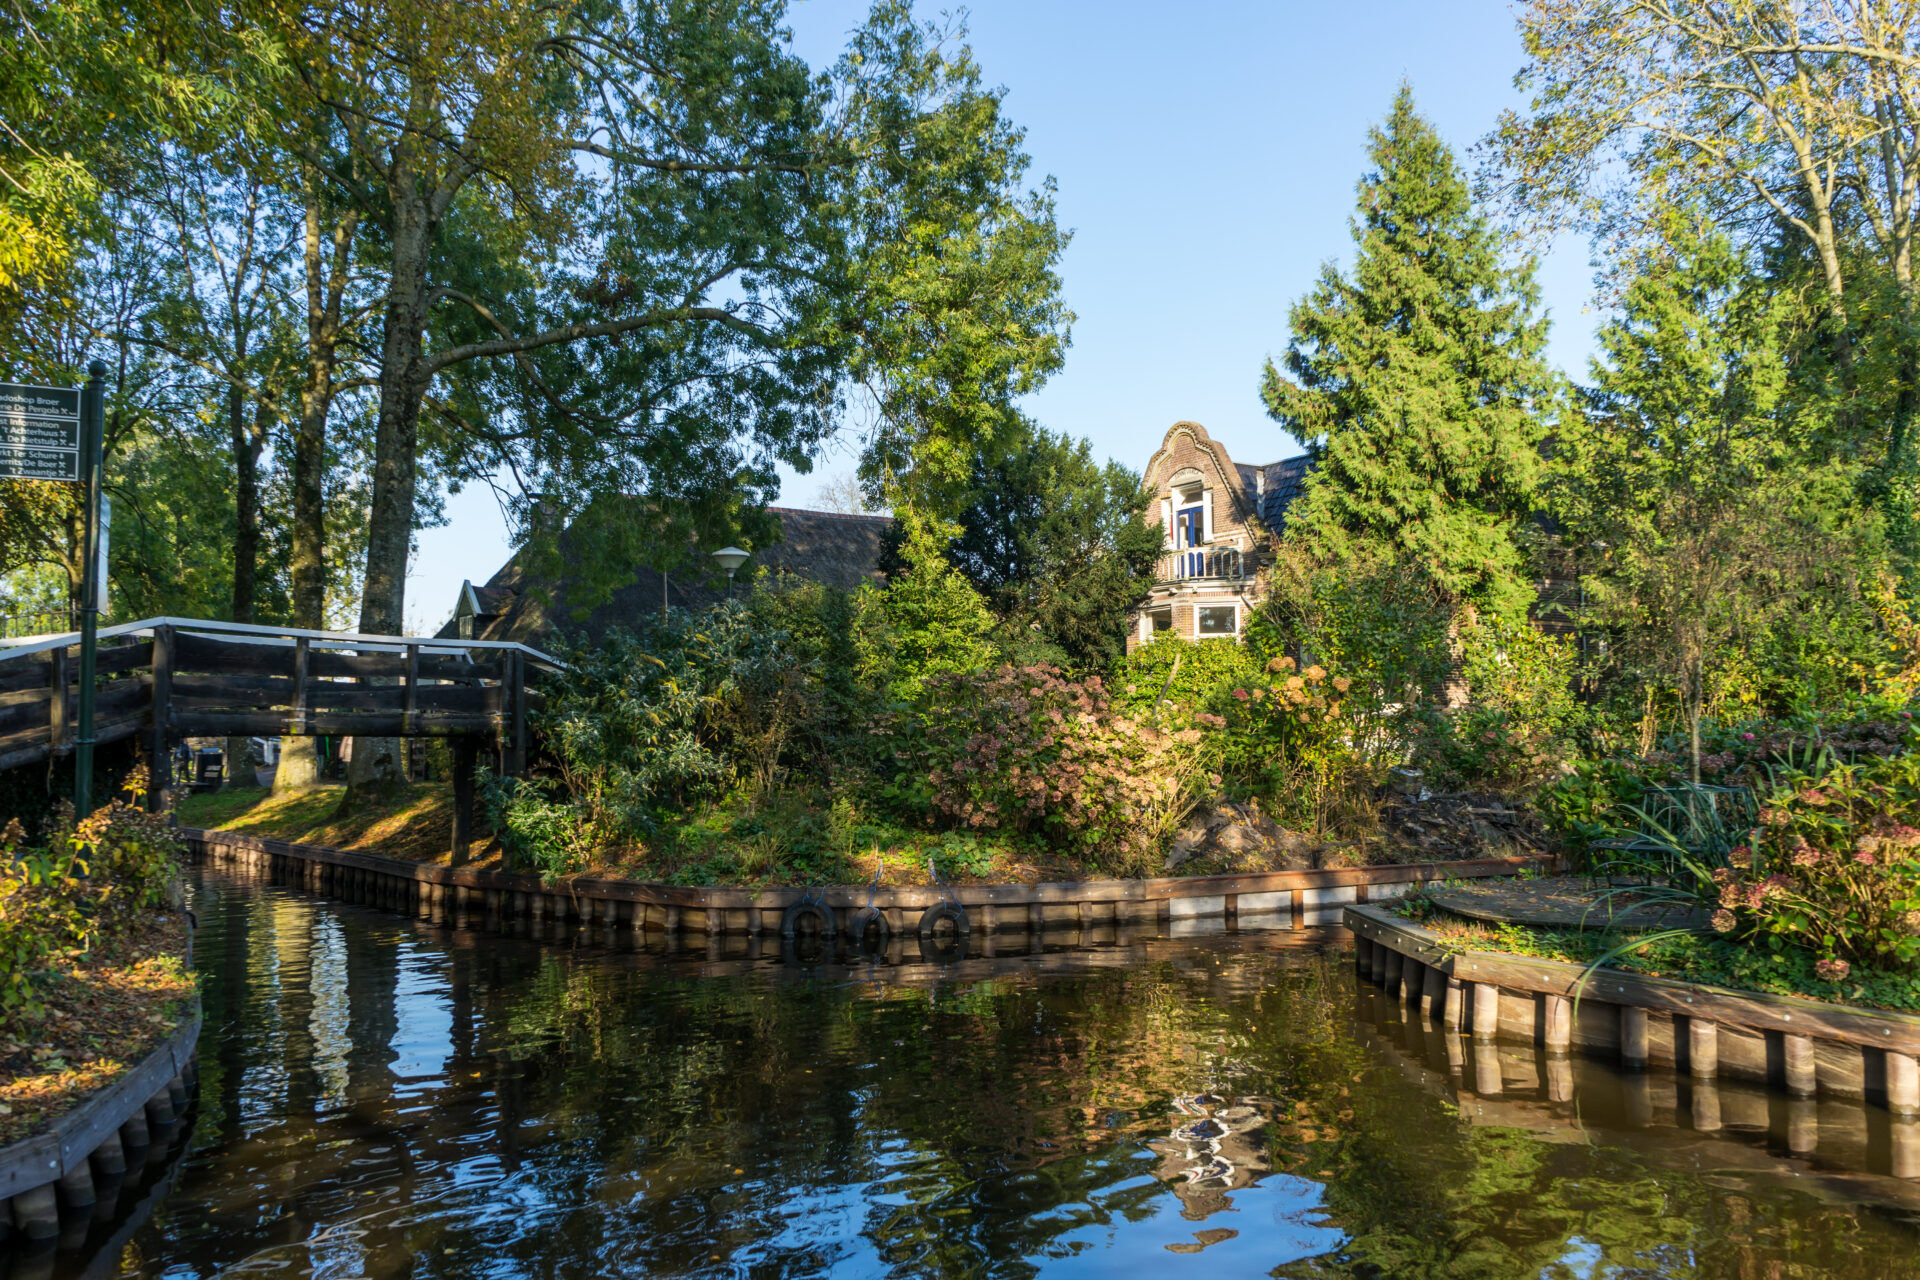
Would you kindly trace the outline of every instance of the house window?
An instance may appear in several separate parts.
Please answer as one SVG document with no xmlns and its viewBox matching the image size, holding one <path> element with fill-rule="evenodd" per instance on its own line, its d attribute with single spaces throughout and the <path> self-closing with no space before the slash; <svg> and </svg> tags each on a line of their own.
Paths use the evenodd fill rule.
<svg viewBox="0 0 1920 1280">
<path fill-rule="evenodd" d="M 1150 640 L 1154 638 L 1160 633 L 1172 631 L 1173 621 L 1171 605 L 1146 610 L 1143 616 L 1143 639 Z"/>
<path fill-rule="evenodd" d="M 1238 607 L 1233 604 L 1220 605 L 1204 605 L 1197 608 L 1197 634 L 1204 636 L 1227 636 L 1238 635 Z"/>
</svg>

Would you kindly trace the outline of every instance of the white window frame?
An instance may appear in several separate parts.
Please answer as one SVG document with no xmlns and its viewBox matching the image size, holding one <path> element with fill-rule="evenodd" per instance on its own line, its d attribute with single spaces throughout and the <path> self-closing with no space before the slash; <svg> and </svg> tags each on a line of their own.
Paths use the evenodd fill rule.
<svg viewBox="0 0 1920 1280">
<path fill-rule="evenodd" d="M 1241 602 L 1237 600 L 1222 601 L 1196 602 L 1194 606 L 1194 636 L 1196 640 L 1230 639 L 1238 640 L 1242 634 L 1243 611 Z M 1201 611 L 1212 608 L 1231 608 L 1234 612 L 1234 628 L 1230 633 L 1205 632 L 1201 630 L 1200 619 Z"/>
</svg>

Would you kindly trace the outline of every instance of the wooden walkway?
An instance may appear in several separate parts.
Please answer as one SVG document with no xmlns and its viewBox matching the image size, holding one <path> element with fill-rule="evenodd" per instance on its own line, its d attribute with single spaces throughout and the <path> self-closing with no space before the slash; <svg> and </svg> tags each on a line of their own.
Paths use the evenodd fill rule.
<svg viewBox="0 0 1920 1280">
<path fill-rule="evenodd" d="M 304 736 L 450 737 L 464 757 L 491 741 L 509 774 L 525 772 L 529 714 L 539 708 L 538 676 L 560 667 L 555 658 L 518 643 L 361 635 L 162 617 L 101 629 L 96 668 L 94 741 L 99 745 L 139 736 L 148 756 L 157 794 L 169 790 L 171 749 L 184 736 Z M 76 742 L 79 636 L 68 634 L 0 644 L 0 770 L 69 754 Z"/>
</svg>

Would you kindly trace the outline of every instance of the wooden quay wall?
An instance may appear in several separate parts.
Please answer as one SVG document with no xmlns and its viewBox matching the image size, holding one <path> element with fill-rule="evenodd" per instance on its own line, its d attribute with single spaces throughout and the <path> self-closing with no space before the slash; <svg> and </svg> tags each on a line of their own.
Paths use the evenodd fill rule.
<svg viewBox="0 0 1920 1280">
<path fill-rule="evenodd" d="M 786 909 L 808 898 L 833 914 L 836 930 L 844 933 L 871 900 L 895 936 L 917 933 L 923 913 L 951 899 L 965 909 L 973 932 L 1157 923 L 1177 932 L 1185 921 L 1224 918 L 1227 922 L 1338 925 L 1344 905 L 1394 898 L 1432 880 L 1514 875 L 1544 859 L 1518 857 L 1234 875 L 942 887 L 929 885 L 748 888 L 674 886 L 633 880 L 572 876 L 549 882 L 538 875 L 436 865 L 228 832 L 182 828 L 189 849 L 211 865 L 263 871 L 313 893 L 370 903 L 429 918 L 438 910 L 629 929 L 711 934 L 778 935 Z"/>
<path fill-rule="evenodd" d="M 1804 1099 L 1822 1095 L 1864 1099 L 1904 1125 L 1920 1123 L 1920 1016 L 1785 996 L 1746 992 L 1523 956 L 1458 949 L 1436 933 L 1378 907 L 1355 904 L 1344 909 L 1347 927 L 1355 934 L 1358 973 L 1416 1014 L 1482 1041 L 1507 1041 L 1537 1046 L 1553 1057 L 1582 1052 L 1615 1056 L 1630 1069 L 1658 1065 L 1702 1081 L 1721 1077 L 1762 1082 Z"/>
<path fill-rule="evenodd" d="M 98 1209 L 111 1208 L 120 1189 L 156 1156 L 163 1156 L 178 1136 L 198 1079 L 197 1043 L 202 1019 L 196 998 L 191 1012 L 169 1038 L 130 1069 L 56 1119 L 46 1130 L 0 1148 L 0 1248 L 22 1241 L 31 1246 L 59 1239 L 71 1227 L 83 1233 Z"/>
</svg>

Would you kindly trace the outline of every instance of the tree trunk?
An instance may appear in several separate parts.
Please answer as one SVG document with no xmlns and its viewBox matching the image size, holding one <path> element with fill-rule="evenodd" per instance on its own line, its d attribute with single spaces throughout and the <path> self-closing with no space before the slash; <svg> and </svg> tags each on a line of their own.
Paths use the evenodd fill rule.
<svg viewBox="0 0 1920 1280">
<path fill-rule="evenodd" d="M 359 628 L 365 634 L 399 635 L 404 629 L 405 582 L 414 523 L 418 418 L 430 375 L 423 348 L 427 314 L 426 263 L 434 234 L 426 200 L 416 192 L 394 190 L 391 280 L 386 310 L 365 577 Z M 396 739 L 360 739 L 355 742 L 349 770 L 349 800 L 401 784 L 403 764 Z"/>
<path fill-rule="evenodd" d="M 346 279 L 351 267 L 350 249 L 355 219 L 342 219 L 333 227 L 334 259 L 329 272 L 322 253 L 322 206 L 310 179 L 305 186 L 304 262 L 308 312 L 307 368 L 302 388 L 300 420 L 294 436 L 289 467 L 292 507 L 290 560 L 293 624 L 302 629 L 324 630 L 326 579 L 325 516 L 326 441 Z M 273 782 L 276 795 L 309 789 L 320 784 L 320 764 L 313 736 L 285 736 Z"/>
<path fill-rule="evenodd" d="M 240 623 L 256 622 L 258 565 L 260 541 L 260 496 L 259 463 L 265 441 L 265 408 L 256 397 L 251 427 L 248 422 L 245 390 L 236 383 L 228 387 L 228 414 L 235 469 L 235 530 L 231 620 Z M 226 738 L 223 789 L 257 786 L 249 737 L 235 736 Z"/>
</svg>

